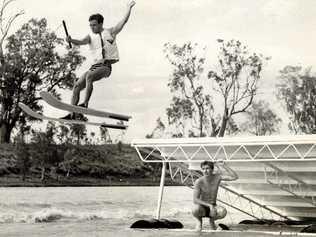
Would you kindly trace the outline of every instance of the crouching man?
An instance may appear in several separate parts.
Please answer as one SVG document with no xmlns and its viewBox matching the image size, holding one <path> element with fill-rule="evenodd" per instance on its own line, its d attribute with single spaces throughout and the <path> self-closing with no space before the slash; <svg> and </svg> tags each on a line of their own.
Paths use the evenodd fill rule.
<svg viewBox="0 0 316 237">
<path fill-rule="evenodd" d="M 237 180 L 238 176 L 235 171 L 234 171 L 222 162 L 220 163 L 215 163 L 218 168 L 218 172 L 214 172 L 214 163 L 209 161 L 205 161 L 201 163 L 201 168 L 204 175 L 195 181 L 194 187 L 194 191 L 193 198 L 194 207 L 192 211 L 193 216 L 197 219 L 196 231 L 202 231 L 202 218 L 204 217 L 209 218 L 209 222 L 212 229 L 216 230 L 215 220 L 221 219 L 225 217 L 228 211 L 223 207 L 216 204 L 218 189 L 221 181 L 230 181 Z"/>
</svg>

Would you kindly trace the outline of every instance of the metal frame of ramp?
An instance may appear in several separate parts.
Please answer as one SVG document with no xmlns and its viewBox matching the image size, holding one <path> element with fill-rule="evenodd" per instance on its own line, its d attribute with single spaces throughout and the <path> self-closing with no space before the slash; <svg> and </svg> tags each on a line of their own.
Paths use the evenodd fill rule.
<svg viewBox="0 0 316 237">
<path fill-rule="evenodd" d="M 238 211 L 251 217 L 260 220 L 264 219 L 285 220 L 289 220 L 289 218 L 283 215 L 277 211 L 265 206 L 250 198 L 240 194 L 225 185 L 221 184 L 220 189 L 218 196 L 218 201 L 223 204 Z M 174 181 L 192 188 L 195 180 L 202 176 L 201 174 L 195 171 L 190 170 L 182 165 L 171 163 L 169 163 L 169 172 L 172 179 Z"/>
<path fill-rule="evenodd" d="M 278 216 L 284 219 L 316 219 L 316 206 L 315 202 L 316 190 L 316 181 L 314 178 L 316 174 L 316 135 L 300 135 L 298 136 L 278 136 L 244 137 L 204 138 L 149 139 L 139 139 L 133 140 L 132 145 L 136 150 L 141 160 L 145 162 L 178 163 L 186 163 L 188 170 L 198 170 L 200 162 L 204 160 L 210 160 L 212 161 L 223 160 L 232 168 L 237 172 L 240 178 L 233 182 L 228 182 L 220 189 L 227 188 L 226 192 L 235 193 L 238 198 L 246 199 L 258 207 L 256 211 L 249 211 L 242 207 L 238 207 L 239 204 L 233 203 L 233 206 L 247 212 L 252 216 L 258 218 L 263 210 L 271 212 L 273 216 Z M 162 199 L 163 184 L 162 182 L 160 188 Z M 157 204 L 160 210 L 161 201 Z M 157 215 L 159 218 L 159 211 Z"/>
</svg>

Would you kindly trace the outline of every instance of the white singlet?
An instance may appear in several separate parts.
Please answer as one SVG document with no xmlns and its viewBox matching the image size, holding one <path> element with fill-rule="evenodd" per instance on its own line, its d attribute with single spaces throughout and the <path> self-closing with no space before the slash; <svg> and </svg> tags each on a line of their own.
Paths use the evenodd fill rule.
<svg viewBox="0 0 316 237">
<path fill-rule="evenodd" d="M 102 53 L 102 46 L 100 34 L 102 35 L 102 39 L 103 39 L 105 53 L 104 58 L 105 59 L 114 63 L 118 61 L 119 61 L 119 55 L 115 37 L 112 36 L 109 29 L 105 29 L 99 34 L 90 34 L 90 42 L 89 46 L 91 53 L 93 62 L 95 63 L 99 61 L 103 58 Z"/>
</svg>

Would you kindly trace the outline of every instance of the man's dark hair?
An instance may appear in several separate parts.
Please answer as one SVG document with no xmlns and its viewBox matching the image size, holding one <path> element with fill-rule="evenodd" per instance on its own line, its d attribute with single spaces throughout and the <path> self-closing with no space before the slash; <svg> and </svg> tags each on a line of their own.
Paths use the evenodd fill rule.
<svg viewBox="0 0 316 237">
<path fill-rule="evenodd" d="M 203 161 L 200 166 L 202 168 L 204 166 L 208 166 L 212 169 L 214 169 L 214 163 L 211 161 Z"/>
<path fill-rule="evenodd" d="M 89 17 L 89 21 L 96 20 L 99 24 L 102 23 L 103 23 L 104 19 L 104 17 L 100 14 L 94 14 Z"/>
</svg>

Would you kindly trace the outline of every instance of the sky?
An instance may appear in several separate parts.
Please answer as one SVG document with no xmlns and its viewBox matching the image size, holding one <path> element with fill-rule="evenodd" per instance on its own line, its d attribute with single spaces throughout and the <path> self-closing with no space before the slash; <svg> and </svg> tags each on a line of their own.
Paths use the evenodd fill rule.
<svg viewBox="0 0 316 237">
<path fill-rule="evenodd" d="M 90 103 L 90 107 L 101 110 L 131 115 L 133 119 L 128 123 L 129 127 L 124 136 L 124 141 L 130 141 L 135 138 L 143 138 L 155 128 L 157 117 L 163 117 L 172 97 L 167 85 L 172 69 L 163 52 L 163 46 L 166 42 L 181 44 L 191 41 L 198 44 L 202 47 L 206 47 L 206 69 L 214 67 L 218 50 L 217 38 L 227 40 L 234 39 L 239 40 L 254 51 L 272 57 L 264 68 L 260 86 L 261 96 L 270 102 L 280 115 L 284 116 L 281 106 L 273 96 L 273 89 L 279 70 L 288 65 L 314 66 L 316 61 L 315 47 L 316 37 L 316 0 L 310 0 L 168 0 L 151 1 L 147 0 L 137 0 L 128 23 L 117 38 L 120 56 L 120 62 L 114 65 L 111 77 L 96 83 Z M 91 14 L 100 13 L 105 17 L 105 26 L 110 27 L 117 23 L 122 17 L 126 10 L 127 0 L 17 0 L 11 6 L 10 11 L 24 10 L 25 14 L 16 21 L 10 33 L 12 33 L 31 18 L 46 18 L 50 29 L 55 31 L 58 36 L 65 37 L 61 25 L 62 19 L 66 21 L 69 33 L 73 38 L 82 38 L 90 33 L 88 19 Z M 45 105 L 44 113 L 51 116 L 61 116 L 66 114 Z M 63 101 L 70 102 L 71 91 L 60 91 Z M 88 61 L 77 71 L 78 75 L 89 67 Z M 89 56 L 87 48 L 81 47 L 82 55 Z M 97 118 L 91 117 L 91 121 L 104 121 Z M 113 132 L 113 139 L 121 133 Z M 99 129 L 90 127 L 91 132 Z"/>
</svg>

